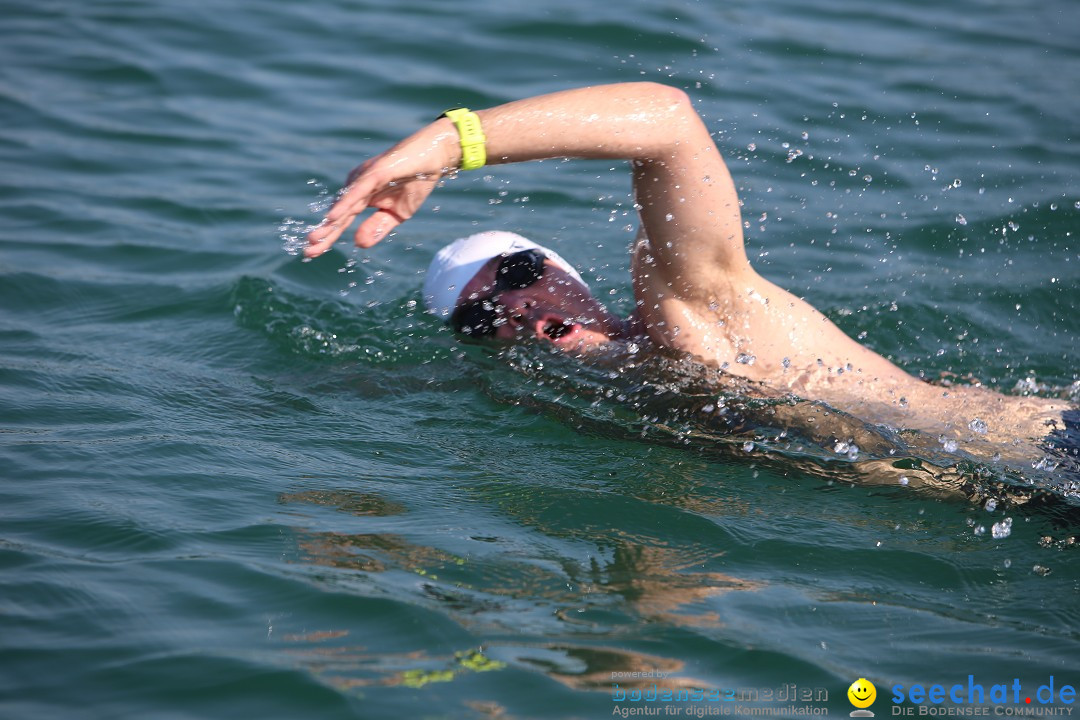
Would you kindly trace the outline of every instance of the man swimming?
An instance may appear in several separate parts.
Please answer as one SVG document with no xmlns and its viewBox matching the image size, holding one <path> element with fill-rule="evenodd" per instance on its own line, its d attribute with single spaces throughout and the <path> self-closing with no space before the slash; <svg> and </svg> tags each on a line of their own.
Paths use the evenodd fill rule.
<svg viewBox="0 0 1080 720">
<path fill-rule="evenodd" d="M 734 184 L 719 151 L 685 92 L 654 83 L 632 83 L 576 89 L 525 99 L 474 113 L 464 110 L 449 113 L 352 171 L 347 189 L 308 237 L 307 257 L 323 254 L 364 210 L 373 210 L 354 233 L 357 246 L 371 248 L 417 211 L 440 179 L 460 169 L 561 157 L 630 160 L 641 225 L 631 254 L 636 310 L 625 320 L 615 317 L 591 293 L 575 270 L 551 251 L 510 233 L 484 233 L 457 241 L 435 255 L 423 290 L 427 307 L 462 334 L 505 340 L 534 338 L 572 353 L 630 339 L 674 352 L 769 388 L 774 393 L 819 401 L 872 422 L 937 434 L 945 444 L 963 442 L 966 449 L 1009 445 L 1032 453 L 1038 441 L 1060 424 L 1065 402 L 1041 398 L 1005 396 L 973 386 L 942 388 L 913 377 L 883 357 L 855 342 L 812 306 L 759 275 L 749 264 L 744 246 L 739 202 Z"/>
</svg>

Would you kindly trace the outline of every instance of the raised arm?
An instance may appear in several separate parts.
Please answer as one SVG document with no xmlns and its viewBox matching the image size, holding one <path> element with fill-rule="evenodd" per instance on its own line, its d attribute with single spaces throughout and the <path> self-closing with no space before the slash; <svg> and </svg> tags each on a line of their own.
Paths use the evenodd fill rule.
<svg viewBox="0 0 1080 720">
<path fill-rule="evenodd" d="M 486 138 L 488 165 L 561 157 L 633 160 L 634 184 L 645 234 L 650 238 L 657 269 L 669 282 L 692 286 L 711 282 L 716 268 L 746 267 L 737 197 L 729 173 L 706 128 L 683 91 L 654 83 L 632 83 L 576 89 L 530 98 L 478 111 Z M 355 234 L 356 245 L 370 248 L 416 212 L 439 180 L 460 165 L 461 153 L 457 131 L 448 119 L 439 119 L 353 171 L 348 189 L 331 209 L 322 224 L 309 235 L 306 253 L 310 258 L 324 253 L 363 211 L 375 211 L 361 223 Z"/>
</svg>

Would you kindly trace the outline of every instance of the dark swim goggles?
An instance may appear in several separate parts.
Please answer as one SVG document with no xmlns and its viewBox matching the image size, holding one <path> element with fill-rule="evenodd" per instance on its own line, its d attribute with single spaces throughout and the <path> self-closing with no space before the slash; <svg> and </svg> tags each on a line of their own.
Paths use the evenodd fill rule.
<svg viewBox="0 0 1080 720">
<path fill-rule="evenodd" d="M 503 257 L 496 269 L 493 291 L 490 296 L 462 303 L 456 308 L 451 316 L 450 323 L 454 331 L 473 337 L 491 336 L 495 334 L 499 325 L 499 318 L 504 316 L 507 308 L 496 300 L 501 292 L 526 288 L 534 284 L 543 276 L 545 268 L 545 256 L 539 250 L 527 249 Z"/>
</svg>

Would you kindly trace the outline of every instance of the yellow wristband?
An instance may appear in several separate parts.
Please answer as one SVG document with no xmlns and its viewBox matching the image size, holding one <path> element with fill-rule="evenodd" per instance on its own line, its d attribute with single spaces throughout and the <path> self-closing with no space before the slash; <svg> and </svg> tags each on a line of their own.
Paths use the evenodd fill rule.
<svg viewBox="0 0 1080 720">
<path fill-rule="evenodd" d="M 483 167 L 486 162 L 486 138 L 483 133 L 479 117 L 473 112 L 466 108 L 457 108 L 446 111 L 442 116 L 450 119 L 455 125 L 459 133 L 462 155 L 460 170 L 474 170 Z"/>
</svg>

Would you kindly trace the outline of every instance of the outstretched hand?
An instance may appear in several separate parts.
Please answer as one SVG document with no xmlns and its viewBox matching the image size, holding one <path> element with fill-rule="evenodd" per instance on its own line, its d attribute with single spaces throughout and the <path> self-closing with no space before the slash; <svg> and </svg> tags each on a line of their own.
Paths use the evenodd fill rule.
<svg viewBox="0 0 1080 720">
<path fill-rule="evenodd" d="M 317 257 L 327 251 L 361 213 L 370 208 L 376 211 L 361 222 L 354 235 L 356 246 L 370 248 L 382 240 L 399 225 L 412 217 L 431 193 L 446 167 L 437 131 L 432 133 L 429 126 L 386 152 L 369 160 L 352 171 L 347 181 L 347 187 L 319 225 L 308 234 L 304 255 L 309 258 Z"/>
</svg>

